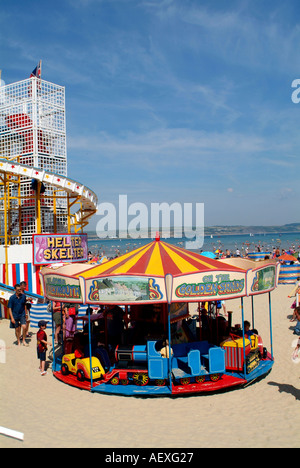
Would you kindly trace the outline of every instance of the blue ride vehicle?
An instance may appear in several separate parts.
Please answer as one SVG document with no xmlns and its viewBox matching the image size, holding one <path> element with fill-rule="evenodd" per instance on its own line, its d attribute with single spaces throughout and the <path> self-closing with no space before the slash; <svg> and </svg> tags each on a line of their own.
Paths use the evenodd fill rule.
<svg viewBox="0 0 300 468">
<path fill-rule="evenodd" d="M 115 354 L 116 364 L 111 375 L 115 377 L 119 374 L 122 375 L 124 382 L 124 370 L 126 373 L 126 382 L 129 382 L 132 371 L 134 368 L 134 382 L 139 385 L 146 385 L 151 380 L 157 385 L 165 385 L 169 377 L 169 369 L 171 360 L 171 376 L 174 384 L 186 385 L 190 383 L 201 383 L 207 380 L 215 381 L 219 380 L 225 371 L 225 351 L 219 347 L 210 344 L 206 341 L 177 344 L 173 344 L 171 359 L 162 354 L 157 341 L 148 341 L 147 345 L 117 346 Z"/>
</svg>

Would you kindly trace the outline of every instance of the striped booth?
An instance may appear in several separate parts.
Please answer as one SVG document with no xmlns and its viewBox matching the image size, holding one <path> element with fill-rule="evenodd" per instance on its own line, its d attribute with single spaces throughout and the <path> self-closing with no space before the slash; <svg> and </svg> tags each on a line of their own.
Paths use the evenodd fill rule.
<svg viewBox="0 0 300 468">
<path fill-rule="evenodd" d="M 49 326 L 51 326 L 52 320 L 52 315 L 47 309 L 47 304 L 33 304 L 30 311 L 30 328 L 33 329 L 37 329 L 38 327 L 38 323 L 40 320 L 44 320 L 48 322 L 49 322 Z M 84 305 L 79 308 L 78 316 L 81 317 L 85 316 L 86 312 L 87 306 Z M 77 329 L 82 329 L 83 320 L 79 320 Z"/>
<path fill-rule="evenodd" d="M 35 294 L 41 295 L 42 294 L 40 281 L 39 276 L 40 267 L 36 266 L 31 263 L 9 263 L 7 272 L 8 278 L 7 285 L 12 286 L 22 281 L 26 281 L 28 290 Z M 5 264 L 0 265 L 0 283 L 6 284 L 6 269 Z"/>
<path fill-rule="evenodd" d="M 287 264 L 283 264 L 280 266 L 280 270 L 278 283 L 281 284 L 294 284 L 300 276 L 300 264 L 291 264 L 293 265 Z"/>
<path fill-rule="evenodd" d="M 248 258 L 255 261 L 264 260 L 266 256 L 269 256 L 271 259 L 271 252 L 251 252 L 249 253 L 248 254 Z"/>
</svg>

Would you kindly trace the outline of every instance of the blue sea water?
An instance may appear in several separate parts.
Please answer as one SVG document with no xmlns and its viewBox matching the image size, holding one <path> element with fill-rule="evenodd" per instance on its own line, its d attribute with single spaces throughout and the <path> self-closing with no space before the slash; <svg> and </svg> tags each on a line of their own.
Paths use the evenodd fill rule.
<svg viewBox="0 0 300 468">
<path fill-rule="evenodd" d="M 202 248 L 192 248 L 191 250 L 198 252 L 203 251 L 214 251 L 218 249 L 223 251 L 229 249 L 233 255 L 238 248 L 243 255 L 247 247 L 249 252 L 253 252 L 257 251 L 257 247 L 260 246 L 261 251 L 268 252 L 276 248 L 288 250 L 292 248 L 298 252 L 300 249 L 300 233 L 290 233 L 252 234 L 231 235 L 209 236 L 205 236 Z M 93 254 L 102 255 L 109 257 L 113 257 L 118 254 L 122 254 L 147 244 L 153 239 L 125 239 L 115 238 L 113 239 L 93 239 L 88 241 L 89 249 Z M 174 238 L 162 239 L 163 241 L 181 247 L 186 248 L 186 243 L 191 239 L 181 238 L 178 239 Z"/>
</svg>

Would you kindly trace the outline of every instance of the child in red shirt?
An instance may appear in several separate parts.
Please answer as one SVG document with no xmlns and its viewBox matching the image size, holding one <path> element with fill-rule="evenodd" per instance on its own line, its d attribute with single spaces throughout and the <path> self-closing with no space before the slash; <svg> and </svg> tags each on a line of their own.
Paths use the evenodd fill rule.
<svg viewBox="0 0 300 468">
<path fill-rule="evenodd" d="M 48 322 L 42 320 L 38 322 L 39 329 L 37 333 L 37 354 L 38 358 L 40 361 L 40 365 L 39 369 L 41 373 L 42 376 L 46 375 L 47 373 L 45 370 L 46 357 L 47 345 L 51 345 L 52 344 L 47 342 L 47 335 L 45 331 Z"/>
</svg>

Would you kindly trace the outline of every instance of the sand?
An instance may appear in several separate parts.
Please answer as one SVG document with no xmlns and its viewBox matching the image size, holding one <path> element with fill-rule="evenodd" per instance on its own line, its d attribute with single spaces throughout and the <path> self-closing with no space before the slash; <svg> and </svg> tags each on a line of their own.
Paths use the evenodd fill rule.
<svg viewBox="0 0 300 468">
<path fill-rule="evenodd" d="M 300 363 L 296 364 L 292 361 L 292 345 L 295 340 L 292 329 L 295 324 L 289 321 L 292 300 L 287 297 L 292 287 L 281 284 L 272 294 L 273 344 L 275 363 L 270 374 L 262 380 L 246 388 L 215 395 L 173 398 L 151 398 L 145 399 L 96 394 L 70 387 L 57 380 L 49 368 L 47 376 L 42 377 L 38 371 L 38 361 L 36 357 L 36 337 L 34 333 L 28 348 L 14 345 L 14 332 L 10 329 L 8 320 L 0 320 L 0 339 L 4 340 L 6 347 L 5 363 L 0 363 L 1 398 L 0 409 L 0 425 L 24 433 L 23 441 L 0 435 L 0 448 L 79 447 L 124 448 L 171 448 L 258 447 L 264 448 L 277 447 L 289 447 L 298 448 L 300 444 Z M 265 345 L 270 349 L 268 294 L 255 297 L 256 327 L 263 338 Z M 226 301 L 227 309 L 233 311 L 233 323 L 241 323 L 240 300 Z M 251 319 L 251 298 L 244 298 L 245 318 Z"/>
</svg>

